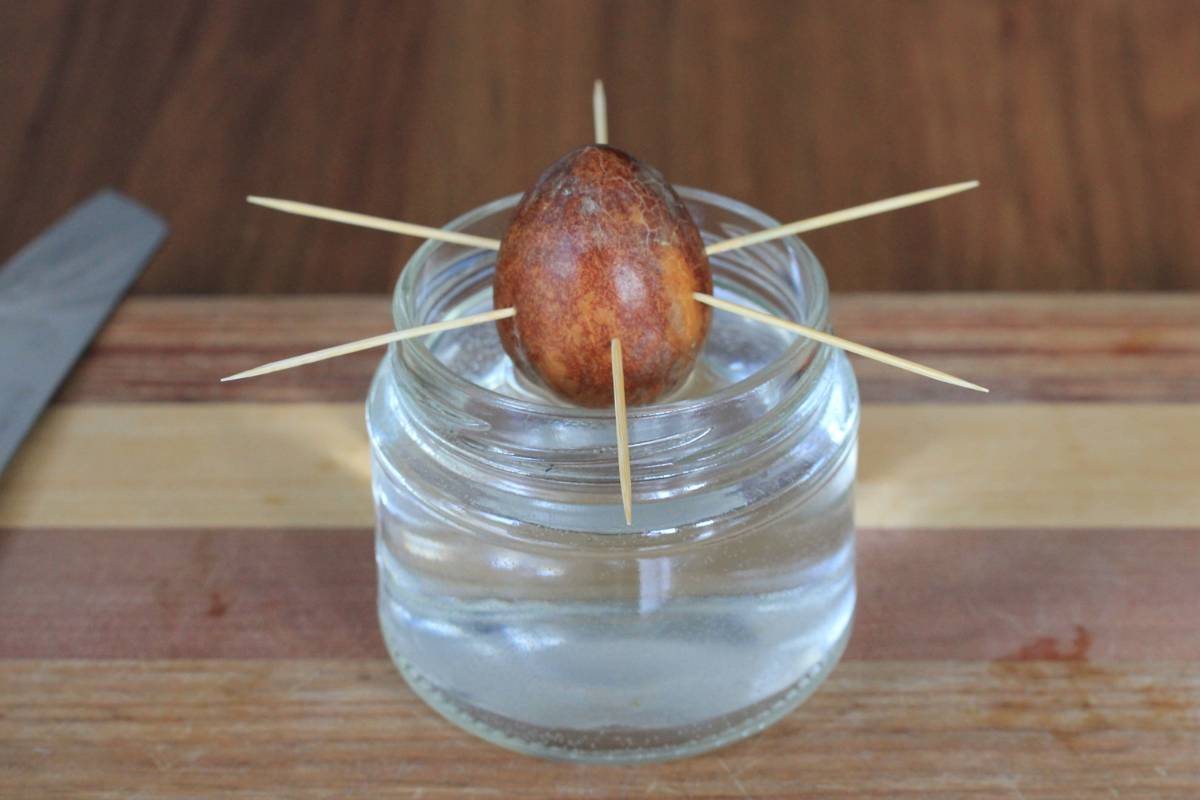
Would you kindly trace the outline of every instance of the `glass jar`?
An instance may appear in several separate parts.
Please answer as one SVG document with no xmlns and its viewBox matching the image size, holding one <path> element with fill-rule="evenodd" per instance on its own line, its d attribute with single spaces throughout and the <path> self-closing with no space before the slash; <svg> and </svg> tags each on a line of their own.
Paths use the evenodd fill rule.
<svg viewBox="0 0 1200 800">
<path fill-rule="evenodd" d="M 579 408 L 551 398 L 513 369 L 490 323 L 392 345 L 377 371 L 369 396 L 367 422 L 372 444 L 380 618 L 388 651 L 414 690 L 441 714 L 474 734 L 515 750 L 571 760 L 625 762 L 671 758 L 704 751 L 758 732 L 805 700 L 838 661 L 849 635 L 855 602 L 852 499 L 859 401 L 852 371 L 843 353 L 727 312 L 714 311 L 711 331 L 692 377 L 671 398 L 629 411 L 635 525 L 623 522 L 612 411 Z M 712 258 L 716 295 L 820 328 L 826 328 L 828 291 L 820 264 L 801 241 L 790 237 Z M 395 293 L 394 314 L 398 329 L 489 310 L 495 253 L 427 241 L 404 269 Z M 707 243 L 778 223 L 748 206 L 709 192 L 679 188 Z M 502 237 L 519 195 L 473 210 L 447 227 L 487 236 Z"/>
</svg>

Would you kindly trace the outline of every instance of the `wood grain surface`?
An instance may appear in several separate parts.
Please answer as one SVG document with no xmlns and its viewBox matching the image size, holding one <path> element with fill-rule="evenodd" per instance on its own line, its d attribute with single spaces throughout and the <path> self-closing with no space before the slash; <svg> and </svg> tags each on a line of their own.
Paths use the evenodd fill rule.
<svg viewBox="0 0 1200 800">
<path fill-rule="evenodd" d="M 671 180 L 741 198 L 782 219 L 794 219 L 933 185 L 978 177 L 984 188 L 968 195 L 810 235 L 836 289 L 1166 289 L 1200 287 L 1200 19 L 1194 0 L 812 2 L 407 2 L 41 0 L 0 3 L 0 256 L 7 256 L 74 203 L 104 184 L 113 184 L 162 212 L 173 227 L 170 240 L 139 286 L 151 292 L 237 292 L 386 291 L 415 244 L 403 238 L 289 217 L 242 203 L 248 193 L 276 195 L 436 225 L 495 197 L 525 190 L 546 165 L 591 136 L 591 80 L 607 80 L 611 140 L 664 171 Z"/>
<path fill-rule="evenodd" d="M 0 484 L 0 798 L 380 797 L 416 798 L 1194 798 L 1200 794 L 1200 628 L 1193 622 L 1200 603 L 1200 514 L 1194 491 L 1200 436 L 1196 377 L 1200 308 L 1196 296 L 835 297 L 839 330 L 999 386 L 997 401 L 964 403 L 950 390 L 927 393 L 859 364 L 865 401 L 859 493 L 858 611 L 846 659 L 809 701 L 768 731 L 733 747 L 676 763 L 633 767 L 567 765 L 518 756 L 476 740 L 445 722 L 412 694 L 386 657 L 378 632 L 361 401 L 375 355 L 213 392 L 209 382 L 233 366 L 377 331 L 388 324 L 384 298 L 226 299 L 137 299 L 121 309 Z"/>
<path fill-rule="evenodd" d="M 957 403 L 1088 401 L 1176 402 L 1200 400 L 1200 302 L 1194 294 L 1164 295 L 879 295 L 836 295 L 831 305 L 835 331 L 843 336 L 981 382 L 992 391 L 986 396 L 956 390 L 862 359 L 853 359 L 863 399 L 870 404 L 952 400 Z M 222 385 L 216 378 L 262 363 L 393 329 L 388 300 L 375 295 L 331 298 L 134 298 L 119 308 L 113 324 L 104 329 L 60 395 L 61 402 L 194 401 L 246 402 L 357 401 L 363 398 L 382 351 L 365 352 L 250 381 Z"/>
<path fill-rule="evenodd" d="M 806 798 L 1132 798 L 1144 800 L 1192 800 L 1200 783 L 1196 707 L 1200 702 L 1200 673 L 1189 663 L 1139 662 L 1100 665 L 1076 662 L 848 662 L 801 708 L 761 735 L 710 756 L 650 766 L 586 766 L 530 760 L 469 738 L 431 712 L 409 692 L 390 661 L 328 660 L 0 661 L 0 743 L 0 794 L 20 797 L 367 797 L 460 800 L 479 798 Z M 36 774 L 38 792 L 25 794 Z"/>
<path fill-rule="evenodd" d="M 81 527 L 0 529 L 0 640 L 6 658 L 289 658 L 386 658 L 375 617 L 375 574 L 372 528 L 320 529 L 97 529 Z M 1041 528 L 983 528 L 954 530 L 859 527 L 857 547 L 859 592 L 856 626 L 846 658 L 853 660 L 941 660 L 1200 661 L 1200 637 L 1193 635 L 1200 591 L 1195 572 L 1200 559 L 1200 528 L 1059 529 Z"/>
<path fill-rule="evenodd" d="M 305 529 L 372 524 L 370 465 L 362 402 L 292 404 L 233 403 L 146 403 L 86 404 L 50 409 L 14 461 L 15 469 L 0 478 L 0 526 L 249 526 Z M 864 405 L 855 504 L 857 522 L 865 526 L 958 528 L 976 526 L 1027 527 L 1193 526 L 1200 522 L 1200 404 L 1044 404 L 962 405 L 948 403 Z M 645 448 L 632 439 L 631 456 L 635 468 Z"/>
</svg>

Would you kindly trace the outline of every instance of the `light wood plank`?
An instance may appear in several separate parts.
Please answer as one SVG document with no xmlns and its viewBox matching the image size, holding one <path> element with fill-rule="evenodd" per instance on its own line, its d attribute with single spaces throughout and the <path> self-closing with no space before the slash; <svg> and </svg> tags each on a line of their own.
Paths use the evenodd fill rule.
<svg viewBox="0 0 1200 800">
<path fill-rule="evenodd" d="M 0 526 L 216 526 L 325 527 L 370 525 L 369 462 L 362 407 L 356 403 L 310 404 L 124 404 L 69 405 L 51 408 L 0 482 Z M 1200 517 L 1200 406 L 1177 404 L 869 405 L 864 407 L 857 503 L 858 524 L 867 527 L 1064 527 L 1193 526 Z"/>
<path fill-rule="evenodd" d="M 1191 664 L 1131 663 L 1121 665 L 864 662 L 843 664 L 805 705 L 763 734 L 727 749 L 681 762 L 633 767 L 583 766 L 520 757 L 475 739 L 444 722 L 414 697 L 388 661 L 0 661 L 0 795 L 7 797 L 268 797 L 286 787 L 287 797 L 351 796 L 368 788 L 370 797 L 431 798 L 619 798 L 672 795 L 699 798 L 959 798 L 965 796 L 1087 798 L 1104 797 L 1193 798 L 1200 779 L 1200 674 Z"/>
<path fill-rule="evenodd" d="M 861 459 L 856 493 L 859 524 L 874 527 L 1071 527 L 1192 526 L 1200 517 L 1200 405 L 1066 404 L 975 406 L 910 404 L 864 407 L 860 437 Z"/>
<path fill-rule="evenodd" d="M 64 405 L 48 411 L 0 481 L 0 527 L 43 526 L 145 527 L 196 526 L 328 527 L 372 525 L 368 448 L 362 404 L 130 404 Z"/>
</svg>

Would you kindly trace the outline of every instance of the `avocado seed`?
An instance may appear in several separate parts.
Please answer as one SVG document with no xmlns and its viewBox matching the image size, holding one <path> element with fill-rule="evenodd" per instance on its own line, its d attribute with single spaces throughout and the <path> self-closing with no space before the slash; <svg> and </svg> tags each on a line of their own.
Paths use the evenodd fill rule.
<svg viewBox="0 0 1200 800">
<path fill-rule="evenodd" d="M 515 307 L 516 316 L 497 323 L 502 345 L 522 373 L 562 397 L 585 407 L 603 407 L 613 404 L 611 339 L 622 341 L 626 396 L 629 405 L 648 404 L 679 386 L 688 377 L 708 332 L 711 310 L 693 298 L 693 292 L 712 293 L 711 271 L 700 234 L 685 205 L 657 170 L 610 146 L 590 145 L 574 150 L 549 167 L 523 198 L 499 249 L 494 285 L 495 308 Z"/>
</svg>

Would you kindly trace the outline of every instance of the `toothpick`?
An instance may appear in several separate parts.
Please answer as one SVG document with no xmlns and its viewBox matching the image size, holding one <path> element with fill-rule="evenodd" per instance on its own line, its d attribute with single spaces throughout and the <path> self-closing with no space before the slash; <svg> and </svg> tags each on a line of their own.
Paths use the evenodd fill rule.
<svg viewBox="0 0 1200 800">
<path fill-rule="evenodd" d="M 936 200 L 954 194 L 979 187 L 979 181 L 974 180 L 920 191 L 885 199 L 798 221 L 774 228 L 755 232 L 716 243 L 706 248 L 706 254 L 712 255 L 769 241 L 787 236 L 801 233 Z"/>
<path fill-rule="evenodd" d="M 256 196 L 247 196 L 249 203 L 297 215 L 439 241 L 484 249 L 498 250 L 500 246 L 499 240 L 449 230 L 382 218 L 294 201 Z"/>
<path fill-rule="evenodd" d="M 516 312 L 515 308 L 509 307 L 475 315 L 405 329 L 342 344 L 269 363 L 220 379 L 224 382 L 259 376 L 321 361 L 402 340 L 424 336 L 443 331 L 480 324 L 514 316 Z"/>
<path fill-rule="evenodd" d="M 593 109 L 595 140 L 597 144 L 608 145 L 608 131 L 606 101 L 605 91 L 602 80 L 597 79 L 594 83 L 593 94 Z"/>
<path fill-rule="evenodd" d="M 627 526 L 632 526 L 632 495 L 629 444 L 623 368 L 623 358 L 620 340 L 614 337 L 611 341 L 611 349 L 615 418 L 618 452 L 618 465 L 624 514 Z"/>
<path fill-rule="evenodd" d="M 693 296 L 698 301 L 718 309 L 732 312 L 748 318 L 785 329 L 822 343 L 835 347 L 926 377 L 960 387 L 986 393 L 988 389 L 927 366 L 796 323 L 696 291 Z"/>
</svg>

